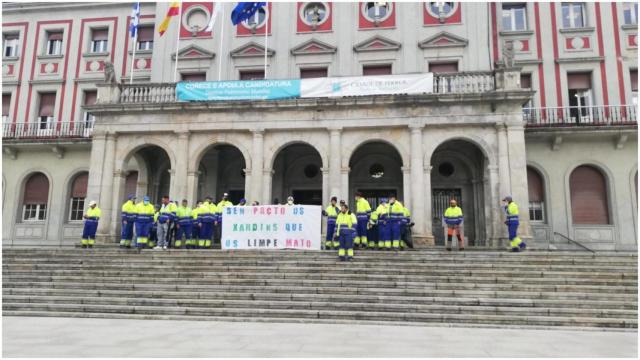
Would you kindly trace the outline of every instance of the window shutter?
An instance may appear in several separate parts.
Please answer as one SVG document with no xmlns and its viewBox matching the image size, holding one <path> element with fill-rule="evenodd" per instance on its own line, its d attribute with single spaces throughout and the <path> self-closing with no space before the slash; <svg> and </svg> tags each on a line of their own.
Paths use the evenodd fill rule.
<svg viewBox="0 0 640 360">
<path fill-rule="evenodd" d="M 96 103 L 97 95 L 97 91 L 85 91 L 84 100 L 84 105 L 92 105 Z"/>
<path fill-rule="evenodd" d="M 365 76 L 386 75 L 391 75 L 392 73 L 392 66 L 390 65 L 372 65 L 368 66 L 364 66 L 363 69 L 363 75 Z"/>
<path fill-rule="evenodd" d="M 71 197 L 76 198 L 85 198 L 87 193 L 88 177 L 88 173 L 83 173 L 75 177 L 72 187 Z"/>
<path fill-rule="evenodd" d="M 9 115 L 11 99 L 11 94 L 3 94 L 2 97 L 2 114 L 3 116 L 7 116 Z"/>
<path fill-rule="evenodd" d="M 48 35 L 48 40 L 63 40 L 63 33 L 61 32 L 49 32 Z"/>
<path fill-rule="evenodd" d="M 136 193 L 137 187 L 138 173 L 137 171 L 133 171 L 126 176 L 125 183 L 125 198 L 129 196 L 130 195 L 135 195 Z"/>
<path fill-rule="evenodd" d="M 527 176 L 528 186 L 529 202 L 540 202 L 544 201 L 544 194 L 541 176 L 540 176 L 538 172 L 531 168 L 527 166 Z"/>
<path fill-rule="evenodd" d="M 5 40 L 15 40 L 19 39 L 19 34 L 15 33 L 13 34 L 5 34 L 4 37 Z"/>
<path fill-rule="evenodd" d="M 204 73 L 196 73 L 192 74 L 182 74 L 182 81 L 195 82 L 207 81 L 206 80 L 206 74 Z"/>
<path fill-rule="evenodd" d="M 240 80 L 259 80 L 264 79 L 264 71 L 262 70 L 258 70 L 254 71 L 241 71 L 240 74 Z"/>
<path fill-rule="evenodd" d="M 638 73 L 637 69 L 633 69 L 635 70 L 630 70 L 631 86 L 631 90 L 634 91 L 638 91 Z"/>
<path fill-rule="evenodd" d="M 429 64 L 429 71 L 433 73 L 454 73 L 458 72 L 458 66 L 457 62 L 452 62 L 454 63 L 441 63 Z"/>
<path fill-rule="evenodd" d="M 56 97 L 56 93 L 42 93 L 40 96 L 40 107 L 39 116 L 53 116 L 54 112 L 55 103 Z"/>
<path fill-rule="evenodd" d="M 138 40 L 136 41 L 140 42 L 153 41 L 154 33 L 154 28 L 150 26 L 147 26 L 143 27 L 139 27 L 137 36 Z"/>
<path fill-rule="evenodd" d="M 108 29 L 93 29 L 92 32 L 92 39 L 95 41 L 108 40 Z"/>
<path fill-rule="evenodd" d="M 48 201 L 49 181 L 45 175 L 41 173 L 35 173 L 29 177 L 25 185 L 24 200 L 24 204 L 46 204 Z"/>
<path fill-rule="evenodd" d="M 569 89 L 578 90 L 591 89 L 591 73 L 575 73 L 567 75 L 568 87 Z"/>
<path fill-rule="evenodd" d="M 327 68 L 313 68 L 309 69 L 301 69 L 300 72 L 300 78 L 323 78 L 328 76 L 328 73 Z"/>
<path fill-rule="evenodd" d="M 575 169 L 570 176 L 570 191 L 572 212 L 573 224 L 609 224 L 608 204 L 606 183 L 604 177 L 600 171 L 591 166 L 584 165 Z"/>
</svg>

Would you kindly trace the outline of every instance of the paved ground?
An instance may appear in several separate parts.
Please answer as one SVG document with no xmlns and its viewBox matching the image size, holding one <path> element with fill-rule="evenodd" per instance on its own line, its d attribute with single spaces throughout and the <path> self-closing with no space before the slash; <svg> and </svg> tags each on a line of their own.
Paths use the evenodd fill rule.
<svg viewBox="0 0 640 360">
<path fill-rule="evenodd" d="M 637 332 L 548 330 L 521 330 L 466 328 L 360 325 L 299 324 L 232 322 L 65 318 L 3 317 L 2 357 L 389 357 L 637 357 Z"/>
</svg>

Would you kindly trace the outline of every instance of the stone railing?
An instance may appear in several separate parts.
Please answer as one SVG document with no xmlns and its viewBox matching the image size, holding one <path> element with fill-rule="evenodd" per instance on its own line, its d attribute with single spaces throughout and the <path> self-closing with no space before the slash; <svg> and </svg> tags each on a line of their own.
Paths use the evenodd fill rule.
<svg viewBox="0 0 640 360">
<path fill-rule="evenodd" d="M 542 127 L 568 127 L 591 126 L 604 126 L 637 125 L 636 107 L 633 105 L 599 105 L 595 106 L 579 106 L 557 107 L 535 108 L 523 108 L 523 118 L 529 128 Z"/>
<path fill-rule="evenodd" d="M 90 138 L 93 128 L 93 123 L 77 122 L 53 122 L 47 124 L 43 124 L 36 122 L 27 123 L 23 122 L 11 123 L 4 123 L 3 127 L 2 140 L 8 140 L 15 139 L 52 140 L 64 138 Z"/>
<path fill-rule="evenodd" d="M 122 83 L 119 87 L 119 94 L 115 95 L 111 92 L 102 97 L 102 103 L 140 104 L 149 103 L 164 103 L 177 101 L 175 90 L 176 83 L 143 83 L 130 85 Z M 434 74 L 433 94 L 460 94 L 481 93 L 496 90 L 495 76 L 493 72 L 464 72 L 466 73 Z"/>
</svg>

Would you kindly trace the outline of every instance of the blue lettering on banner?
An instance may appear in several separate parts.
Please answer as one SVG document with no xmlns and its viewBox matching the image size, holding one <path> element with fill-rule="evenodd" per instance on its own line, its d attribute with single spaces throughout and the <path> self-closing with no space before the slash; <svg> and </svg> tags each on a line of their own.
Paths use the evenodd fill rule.
<svg viewBox="0 0 640 360">
<path fill-rule="evenodd" d="M 241 81 L 198 82 L 179 82 L 176 86 L 177 99 L 180 101 L 201 101 L 224 100 L 273 100 L 300 97 L 301 93 L 300 79 L 292 79 L 290 80 L 263 80 Z"/>
</svg>

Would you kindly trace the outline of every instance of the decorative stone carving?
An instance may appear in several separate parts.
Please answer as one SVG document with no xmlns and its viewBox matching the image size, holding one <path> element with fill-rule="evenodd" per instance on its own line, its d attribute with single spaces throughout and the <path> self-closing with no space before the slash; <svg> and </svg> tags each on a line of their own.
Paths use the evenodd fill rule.
<svg viewBox="0 0 640 360">
<path fill-rule="evenodd" d="M 110 60 L 106 60 L 104 64 L 104 82 L 108 84 L 116 84 L 117 82 L 115 71 L 113 63 L 112 64 Z"/>
<path fill-rule="evenodd" d="M 503 67 L 506 69 L 512 69 L 514 66 L 515 59 L 515 54 L 514 45 L 512 40 L 508 40 L 503 43 L 502 53 L 503 55 Z"/>
</svg>

